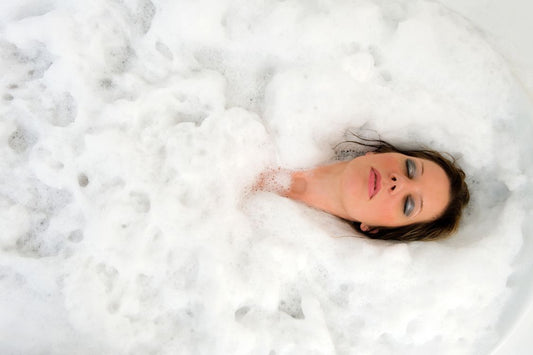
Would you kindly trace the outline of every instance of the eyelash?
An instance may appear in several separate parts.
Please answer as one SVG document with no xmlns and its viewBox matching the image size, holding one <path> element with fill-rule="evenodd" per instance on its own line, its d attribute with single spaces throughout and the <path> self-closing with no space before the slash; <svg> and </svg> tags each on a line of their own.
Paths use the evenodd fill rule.
<svg viewBox="0 0 533 355">
<path fill-rule="evenodd" d="M 403 211 L 404 215 L 409 216 L 412 212 L 414 208 L 414 202 L 411 196 L 409 194 L 405 199 Z M 406 174 L 408 178 L 412 179 L 414 176 L 416 172 L 416 165 L 413 160 L 409 159 L 406 159 Z"/>
</svg>

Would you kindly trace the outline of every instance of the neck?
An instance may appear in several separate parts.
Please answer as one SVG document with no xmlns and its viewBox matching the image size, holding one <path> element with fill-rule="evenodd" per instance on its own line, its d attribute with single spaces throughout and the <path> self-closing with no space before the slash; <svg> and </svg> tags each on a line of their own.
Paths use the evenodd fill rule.
<svg viewBox="0 0 533 355">
<path fill-rule="evenodd" d="M 311 170 L 303 171 L 299 171 L 291 173 L 291 183 L 290 187 L 283 195 L 295 200 L 301 201 L 312 207 L 319 209 L 342 218 L 349 219 L 345 212 L 344 208 L 341 204 L 342 199 L 340 198 L 341 188 L 341 177 L 347 162 L 340 162 L 331 165 L 321 166 Z"/>
</svg>

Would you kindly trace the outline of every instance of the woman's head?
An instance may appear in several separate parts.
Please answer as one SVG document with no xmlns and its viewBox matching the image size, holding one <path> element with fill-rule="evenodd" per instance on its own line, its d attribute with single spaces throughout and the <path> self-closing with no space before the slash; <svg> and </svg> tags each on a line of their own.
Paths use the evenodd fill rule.
<svg viewBox="0 0 533 355">
<path fill-rule="evenodd" d="M 397 240 L 433 240 L 444 236 L 454 231 L 457 227 L 463 208 L 469 200 L 469 194 L 464 172 L 456 166 L 454 161 L 447 158 L 442 154 L 434 151 L 422 149 L 411 150 L 398 148 L 382 140 L 367 140 L 357 137 L 359 141 L 349 141 L 372 149 L 371 155 L 354 159 L 350 164 L 354 172 L 359 171 L 369 175 L 367 179 L 369 199 L 368 203 L 350 205 L 350 199 L 346 200 L 347 209 L 352 211 L 352 224 L 357 230 L 371 238 Z M 350 183 L 358 179 L 346 179 Z M 343 150 L 340 155 L 345 154 L 347 150 Z M 362 190 L 360 185 L 357 190 Z"/>
</svg>

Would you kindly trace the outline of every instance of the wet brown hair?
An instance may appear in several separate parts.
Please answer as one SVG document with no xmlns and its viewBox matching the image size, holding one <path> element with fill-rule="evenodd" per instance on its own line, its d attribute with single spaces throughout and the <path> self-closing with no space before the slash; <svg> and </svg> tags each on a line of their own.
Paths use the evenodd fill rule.
<svg viewBox="0 0 533 355">
<path fill-rule="evenodd" d="M 442 214 L 433 221 L 418 223 L 400 227 L 385 227 L 373 226 L 368 232 L 360 229 L 361 222 L 348 221 L 356 230 L 370 238 L 377 239 L 407 241 L 423 240 L 428 241 L 446 237 L 457 229 L 463 209 L 469 201 L 470 197 L 468 187 L 465 181 L 465 172 L 457 166 L 454 158 L 450 155 L 427 149 L 402 149 L 380 139 L 371 139 L 363 138 L 356 134 L 352 133 L 353 139 L 342 142 L 335 147 L 338 159 L 354 158 L 362 153 L 361 149 L 346 149 L 347 145 L 351 147 L 358 146 L 377 153 L 400 153 L 405 155 L 433 161 L 444 170 L 450 181 L 450 202 Z M 340 147 L 345 149 L 337 149 Z"/>
</svg>

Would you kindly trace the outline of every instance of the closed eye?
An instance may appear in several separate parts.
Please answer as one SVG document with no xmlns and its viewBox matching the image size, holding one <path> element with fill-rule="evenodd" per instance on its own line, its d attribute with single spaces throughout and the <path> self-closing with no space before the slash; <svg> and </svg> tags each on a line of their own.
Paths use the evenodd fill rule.
<svg viewBox="0 0 533 355">
<path fill-rule="evenodd" d="M 416 166 L 415 162 L 411 159 L 406 159 L 406 172 L 407 176 L 411 179 L 415 176 L 416 172 Z"/>
<path fill-rule="evenodd" d="M 412 195 L 408 195 L 404 202 L 404 207 L 403 212 L 405 216 L 410 216 L 414 209 L 415 205 L 414 200 L 411 196 Z"/>
</svg>

